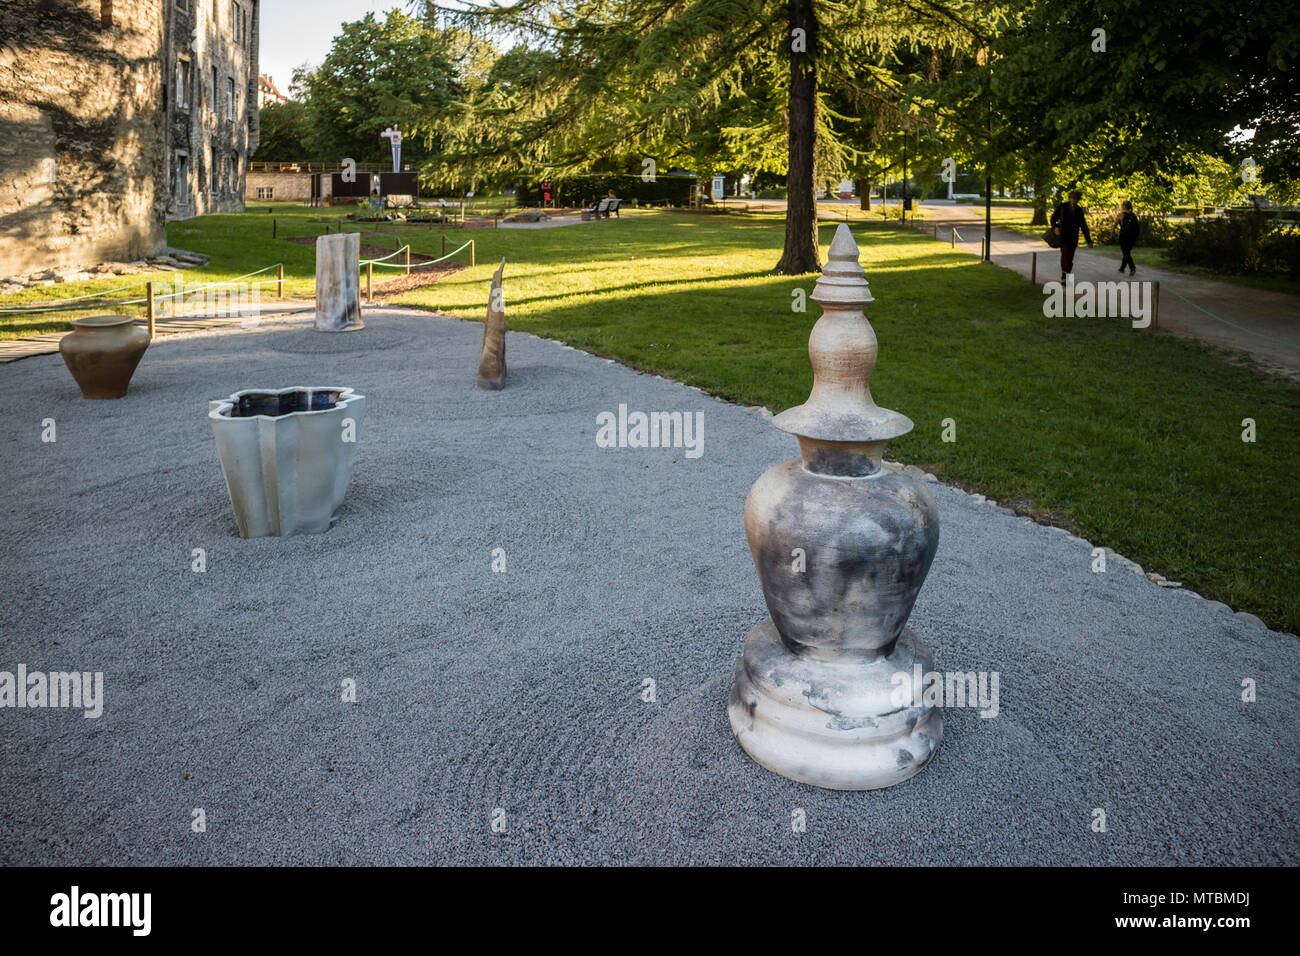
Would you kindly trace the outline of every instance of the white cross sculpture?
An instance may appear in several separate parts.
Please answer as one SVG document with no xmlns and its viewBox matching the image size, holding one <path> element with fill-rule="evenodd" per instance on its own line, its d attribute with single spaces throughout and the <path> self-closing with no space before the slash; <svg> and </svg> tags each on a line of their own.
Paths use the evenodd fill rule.
<svg viewBox="0 0 1300 956">
<path fill-rule="evenodd" d="M 387 138 L 390 140 L 392 155 L 394 172 L 400 172 L 400 162 L 402 135 L 401 132 L 390 127 L 380 134 L 381 138 Z"/>
</svg>

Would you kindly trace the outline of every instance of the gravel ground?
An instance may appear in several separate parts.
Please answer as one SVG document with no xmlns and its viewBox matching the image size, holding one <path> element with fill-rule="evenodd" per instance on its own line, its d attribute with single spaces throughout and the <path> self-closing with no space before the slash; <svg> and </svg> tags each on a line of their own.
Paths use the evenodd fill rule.
<svg viewBox="0 0 1300 956">
<path fill-rule="evenodd" d="M 1300 861 L 1296 640 L 1119 567 L 1092 574 L 1090 544 L 1010 515 L 955 489 L 932 484 L 943 521 L 939 552 L 910 622 L 947 670 L 999 672 L 1000 714 L 950 709 L 938 755 L 918 777 L 888 791 L 840 794 L 792 783 L 751 763 L 730 737 L 725 708 L 733 666 L 748 630 L 767 615 L 741 527 L 744 496 L 758 474 L 798 449 L 758 413 L 529 335 L 510 333 L 508 388 L 496 394 L 474 388 L 482 326 L 393 309 L 368 311 L 364 332 L 314 334 L 301 317 L 248 330 L 170 336 L 150 348 L 124 401 L 83 402 L 58 356 L 34 357 L 1 369 L 5 596 L 0 669 L 103 671 L 106 703 L 98 720 L 67 709 L 0 709 L 0 861 L 9 864 L 770 863 L 825 864 L 1294 864 Z M 238 539 L 204 405 L 245 386 L 352 385 L 369 398 L 355 472 L 339 522 L 324 536 Z M 595 416 L 623 403 L 632 410 L 704 412 L 704 455 L 688 459 L 680 449 L 598 449 Z M 1242 703 L 1242 678 L 1258 682 L 1258 701 Z M 356 680 L 357 703 L 341 702 L 343 680 Z M 40 442 L 45 418 L 56 420 L 57 442 Z M 193 548 L 205 548 L 207 571 L 191 571 Z M 494 548 L 505 549 L 506 571 L 491 571 Z M 207 832 L 192 832 L 194 809 L 203 808 Z M 655 701 L 642 700 L 644 679 L 655 680 Z M 1105 810 L 1106 832 L 1092 830 L 1096 809 Z"/>
</svg>

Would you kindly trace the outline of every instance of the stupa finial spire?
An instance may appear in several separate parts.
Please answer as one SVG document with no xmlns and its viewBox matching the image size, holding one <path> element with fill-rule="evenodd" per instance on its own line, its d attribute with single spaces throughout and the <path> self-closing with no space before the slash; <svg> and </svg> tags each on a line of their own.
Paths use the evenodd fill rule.
<svg viewBox="0 0 1300 956">
<path fill-rule="evenodd" d="M 810 297 L 825 310 L 810 333 L 809 352 L 814 374 L 814 386 L 807 401 L 776 416 L 772 424 L 786 432 L 820 441 L 877 442 L 898 437 L 912 430 L 913 424 L 905 415 L 877 406 L 871 395 L 869 381 L 878 351 L 876 335 L 863 310 L 873 299 L 859 260 L 859 250 L 847 225 L 841 223 L 831 244 L 828 262 Z"/>
</svg>

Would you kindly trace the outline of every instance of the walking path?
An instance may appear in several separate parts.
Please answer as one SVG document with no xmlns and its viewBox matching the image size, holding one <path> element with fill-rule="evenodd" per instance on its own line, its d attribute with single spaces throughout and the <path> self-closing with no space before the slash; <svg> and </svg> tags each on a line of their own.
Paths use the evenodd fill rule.
<svg viewBox="0 0 1300 956">
<path fill-rule="evenodd" d="M 1259 365 L 1279 375 L 1300 381 L 1300 297 L 1277 292 L 1254 289 L 1159 268 L 1139 267 L 1136 275 L 1124 281 L 1160 282 L 1159 328 L 1220 347 L 1248 353 Z M 1030 278 L 1033 254 L 1037 253 L 1037 278 L 1040 283 L 1060 280 L 1059 254 L 1039 238 L 1031 238 L 995 225 L 992 230 L 992 262 Z M 921 204 L 927 214 L 923 228 L 939 227 L 939 241 L 949 241 L 952 227 L 959 231 L 958 247 L 979 256 L 984 233 L 984 207 L 929 202 Z M 1075 256 L 1074 281 L 1110 282 L 1120 280 L 1118 261 L 1091 251 L 1082 243 Z"/>
<path fill-rule="evenodd" d="M 1095 574 L 1090 544 L 942 484 L 930 483 L 943 522 L 938 554 L 910 621 L 943 670 L 999 675 L 997 716 L 959 707 L 946 709 L 943 744 L 921 775 L 891 790 L 846 794 L 799 785 L 756 766 L 731 738 L 725 704 L 746 633 L 768 615 L 743 531 L 744 497 L 760 472 L 797 454 L 796 443 L 757 412 L 543 339 L 509 332 L 509 380 L 500 393 L 475 388 L 483 327 L 396 308 L 366 308 L 364 330 L 339 336 L 312 332 L 311 317 L 160 339 L 146 353 L 124 400 L 85 402 L 57 356 L 19 361 L 0 376 L 0 447 L 5 447 L 2 670 L 103 672 L 103 715 L 50 707 L 0 711 L 0 865 L 239 864 L 1210 865 L 1298 865 L 1300 643 L 1220 604 L 1156 585 L 1115 558 Z M 323 535 L 240 540 L 206 417 L 207 401 L 246 387 L 350 385 L 368 397 L 351 484 L 337 525 Z M 619 407 L 703 413 L 703 450 L 598 448 L 596 416 Z M 1245 677 L 1259 681 L 1258 701 L 1241 701 Z M 43 420 L 57 421 L 57 442 L 42 443 Z M 792 811 L 802 810 L 807 829 L 792 833 Z M 356 703 L 341 701 L 346 680 L 355 681 Z M 190 831 L 201 806 L 208 832 Z"/>
</svg>

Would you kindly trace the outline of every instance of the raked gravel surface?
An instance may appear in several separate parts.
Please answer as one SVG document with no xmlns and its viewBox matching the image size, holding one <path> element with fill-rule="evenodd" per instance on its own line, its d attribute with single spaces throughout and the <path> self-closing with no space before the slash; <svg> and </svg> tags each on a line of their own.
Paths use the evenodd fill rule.
<svg viewBox="0 0 1300 956">
<path fill-rule="evenodd" d="M 300 318 L 247 329 L 168 337 L 150 347 L 124 401 L 84 402 L 57 355 L 0 367 L 4 613 L 0 631 L 0 669 L 103 671 L 105 708 L 98 720 L 64 709 L 0 709 L 0 862 L 7 864 L 1295 864 L 1300 861 L 1298 641 L 1187 593 L 1159 587 L 1112 558 L 1105 573 L 1092 573 L 1092 544 L 1019 518 L 952 487 L 931 483 L 942 517 L 940 549 L 910 621 L 946 670 L 998 672 L 999 714 L 947 709 L 943 746 L 920 776 L 887 791 L 843 794 L 796 784 L 754 765 L 731 738 L 725 710 L 733 666 L 749 629 L 767 616 L 742 527 L 744 496 L 760 472 L 798 451 L 761 413 L 530 335 L 508 335 L 509 386 L 495 394 L 474 387 L 482 326 L 405 310 L 374 309 L 359 333 L 317 334 Z M 207 401 L 246 387 L 351 385 L 368 398 L 353 479 L 338 523 L 324 535 L 240 540 L 205 415 Z M 704 412 L 704 450 L 597 448 L 596 415 L 624 403 L 630 410 Z M 57 441 L 42 443 L 42 420 L 53 418 Z M 357 703 L 341 701 L 344 680 L 356 681 Z M 1244 678 L 1256 681 L 1258 700 L 1242 702 Z M 206 551 L 206 572 L 191 570 L 194 548 Z M 491 570 L 496 548 L 505 550 L 506 571 Z M 192 832 L 195 809 L 202 808 L 207 832 Z"/>
</svg>

